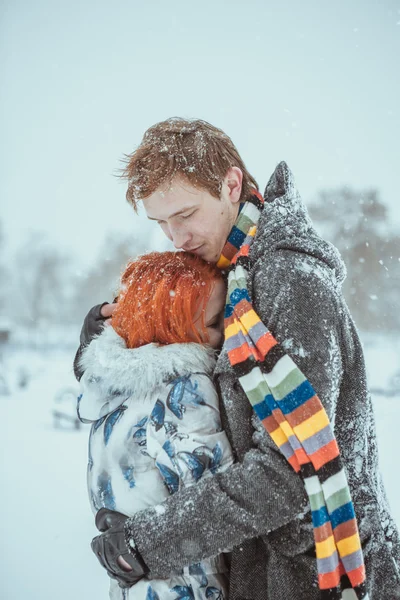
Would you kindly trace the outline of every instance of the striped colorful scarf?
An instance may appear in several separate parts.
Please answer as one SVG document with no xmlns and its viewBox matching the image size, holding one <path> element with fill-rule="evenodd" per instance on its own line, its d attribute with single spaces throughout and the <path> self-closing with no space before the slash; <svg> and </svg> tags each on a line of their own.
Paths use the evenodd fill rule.
<svg viewBox="0 0 400 600">
<path fill-rule="evenodd" d="M 365 569 L 356 519 L 345 472 L 342 463 L 339 450 L 329 418 L 321 402 L 308 380 L 269 331 L 253 308 L 247 289 L 247 273 L 250 249 L 257 230 L 257 223 L 264 205 L 264 200 L 258 191 L 253 190 L 252 196 L 244 203 L 217 264 L 222 270 L 229 267 L 227 300 L 225 312 L 225 342 L 230 362 L 239 381 L 256 414 L 273 440 L 292 467 L 302 478 L 310 501 L 316 551 L 319 586 L 323 600 L 356 599 L 368 599 L 365 581 Z"/>
</svg>

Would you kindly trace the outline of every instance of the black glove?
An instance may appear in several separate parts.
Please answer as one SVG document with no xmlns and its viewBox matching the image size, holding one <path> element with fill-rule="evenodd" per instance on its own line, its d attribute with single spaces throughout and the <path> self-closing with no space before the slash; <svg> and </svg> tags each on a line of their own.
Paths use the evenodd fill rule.
<svg viewBox="0 0 400 600">
<path fill-rule="evenodd" d="M 91 546 L 100 563 L 107 571 L 110 577 L 116 579 L 122 588 L 127 588 L 132 586 L 145 576 L 149 571 L 140 554 L 135 547 L 128 547 L 125 538 L 124 526 L 128 517 L 121 513 L 103 508 L 98 511 L 96 518 L 96 527 L 103 533 L 92 540 Z M 117 560 L 120 556 L 132 567 L 129 571 L 120 566 Z"/>
<path fill-rule="evenodd" d="M 83 350 L 92 340 L 97 335 L 99 335 L 103 328 L 105 319 L 101 314 L 101 308 L 109 302 L 102 302 L 104 303 L 92 307 L 86 316 L 81 330 L 80 339 L 80 345 L 75 356 L 73 366 L 76 379 L 79 381 L 84 373 L 79 365 L 79 360 Z"/>
</svg>

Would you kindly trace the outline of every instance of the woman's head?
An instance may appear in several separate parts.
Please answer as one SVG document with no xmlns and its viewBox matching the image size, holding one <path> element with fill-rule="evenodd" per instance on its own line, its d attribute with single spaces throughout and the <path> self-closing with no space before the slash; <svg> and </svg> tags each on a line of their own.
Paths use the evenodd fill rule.
<svg viewBox="0 0 400 600">
<path fill-rule="evenodd" d="M 219 271 L 214 265 L 207 263 L 194 255 L 182 252 L 152 252 L 129 263 L 121 278 L 121 289 L 111 323 L 116 332 L 125 339 L 128 347 L 133 348 L 153 342 L 163 344 L 197 342 L 209 344 L 217 348 L 223 339 L 222 314 L 225 301 L 225 286 Z"/>
</svg>

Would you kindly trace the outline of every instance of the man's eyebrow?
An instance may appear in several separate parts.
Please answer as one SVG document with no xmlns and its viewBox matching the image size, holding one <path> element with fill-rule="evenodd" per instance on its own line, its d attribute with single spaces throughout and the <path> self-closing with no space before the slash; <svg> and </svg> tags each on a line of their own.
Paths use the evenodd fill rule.
<svg viewBox="0 0 400 600">
<path fill-rule="evenodd" d="M 179 215 L 191 209 L 193 209 L 197 207 L 195 206 L 187 206 L 174 213 L 171 215 L 169 215 L 169 218 L 171 218 Z M 161 219 L 153 218 L 148 216 L 147 218 L 150 220 L 153 220 L 158 221 L 163 219 Z"/>
</svg>

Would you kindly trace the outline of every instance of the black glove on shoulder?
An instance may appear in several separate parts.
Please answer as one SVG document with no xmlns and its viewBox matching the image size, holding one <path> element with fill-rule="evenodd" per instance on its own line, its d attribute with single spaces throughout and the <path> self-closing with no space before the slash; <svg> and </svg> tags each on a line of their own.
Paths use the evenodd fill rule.
<svg viewBox="0 0 400 600">
<path fill-rule="evenodd" d="M 98 511 L 96 518 L 96 527 L 103 533 L 92 540 L 91 546 L 100 563 L 107 571 L 110 577 L 116 579 L 121 587 L 125 588 L 130 587 L 136 583 L 146 575 L 149 571 L 146 565 L 137 549 L 128 545 L 125 538 L 125 524 L 128 517 L 118 512 L 103 508 Z M 130 566 L 131 570 L 125 570 L 118 562 L 118 557 L 122 557 Z"/>
<path fill-rule="evenodd" d="M 79 364 L 79 360 L 83 350 L 92 340 L 95 336 L 100 334 L 103 328 L 105 319 L 101 314 L 101 308 L 109 302 L 102 302 L 104 303 L 92 307 L 86 316 L 80 334 L 80 345 L 75 356 L 73 365 L 75 377 L 80 382 L 83 372 Z"/>
</svg>

